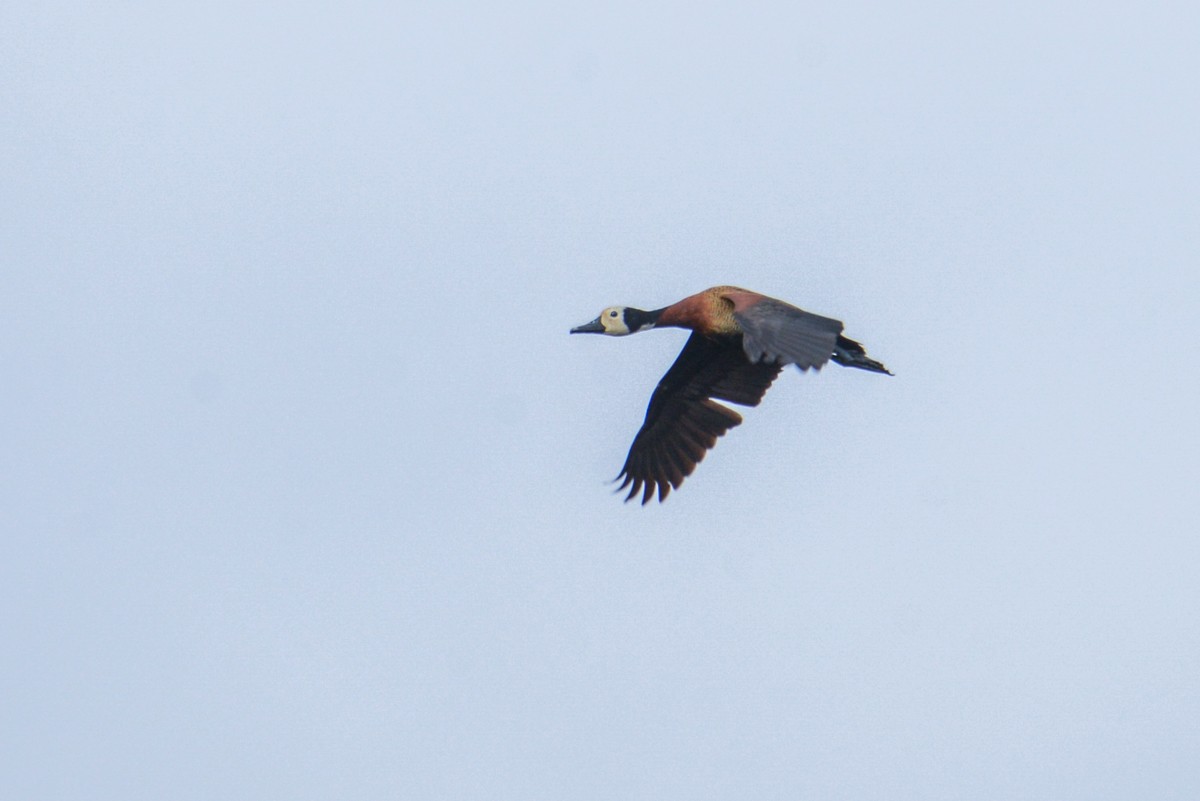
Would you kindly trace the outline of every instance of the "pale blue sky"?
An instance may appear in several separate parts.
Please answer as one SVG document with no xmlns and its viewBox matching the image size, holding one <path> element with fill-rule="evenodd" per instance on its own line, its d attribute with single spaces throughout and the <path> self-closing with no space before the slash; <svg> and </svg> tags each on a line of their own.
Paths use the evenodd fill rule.
<svg viewBox="0 0 1200 801">
<path fill-rule="evenodd" d="M 0 797 L 27 799 L 1194 799 L 1200 796 L 1200 545 L 1197 536 L 1200 360 L 1200 114 L 1195 5 L 733 4 L 80 4 L 11 2 L 0 14 L 0 403 Z M 566 335 L 610 303 L 655 308 L 720 282 L 738 284 L 842 320 L 896 378 L 831 367 L 816 375 L 788 372 L 663 507 L 624 505 L 609 492 L 654 386 L 686 338 L 666 330 L 622 340 Z"/>
</svg>

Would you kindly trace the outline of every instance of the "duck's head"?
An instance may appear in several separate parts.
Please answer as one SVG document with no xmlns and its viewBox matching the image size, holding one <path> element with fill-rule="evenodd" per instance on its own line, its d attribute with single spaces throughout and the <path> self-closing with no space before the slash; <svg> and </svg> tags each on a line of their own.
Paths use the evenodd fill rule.
<svg viewBox="0 0 1200 801">
<path fill-rule="evenodd" d="M 597 318 L 590 322 L 570 329 L 570 333 L 597 333 L 613 336 L 624 336 L 653 328 L 657 318 L 657 312 L 649 312 L 630 307 L 614 306 L 604 309 Z"/>
</svg>

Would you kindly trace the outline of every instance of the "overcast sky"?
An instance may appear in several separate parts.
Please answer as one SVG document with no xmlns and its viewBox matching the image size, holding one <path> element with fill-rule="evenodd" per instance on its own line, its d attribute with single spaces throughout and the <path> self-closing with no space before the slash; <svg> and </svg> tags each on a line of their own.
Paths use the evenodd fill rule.
<svg viewBox="0 0 1200 801">
<path fill-rule="evenodd" d="M 1056 799 L 1200 798 L 1200 337 L 1200 111 L 1195 4 L 645 4 L 9 2 L 0 15 L 0 796 L 16 799 Z M 787 371 L 665 505 L 625 505 L 610 490 L 654 387 L 687 337 L 669 329 L 620 340 L 566 335 L 610 303 L 658 308 L 714 284 L 743 285 L 842 321 L 896 377 L 830 367 L 818 374 Z"/>
</svg>

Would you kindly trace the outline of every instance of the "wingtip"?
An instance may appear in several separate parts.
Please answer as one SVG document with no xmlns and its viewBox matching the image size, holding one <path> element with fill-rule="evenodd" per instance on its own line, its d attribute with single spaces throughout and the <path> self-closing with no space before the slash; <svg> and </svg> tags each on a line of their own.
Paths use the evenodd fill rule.
<svg viewBox="0 0 1200 801">
<path fill-rule="evenodd" d="M 628 503 L 641 494 L 639 505 L 644 506 L 656 497 L 659 503 L 664 502 L 672 488 L 669 482 L 663 481 L 636 479 L 627 473 L 622 473 L 607 483 L 614 484 L 619 481 L 623 482 L 613 489 L 613 494 L 620 494 L 628 488 L 628 492 L 623 499 L 623 503 Z"/>
</svg>

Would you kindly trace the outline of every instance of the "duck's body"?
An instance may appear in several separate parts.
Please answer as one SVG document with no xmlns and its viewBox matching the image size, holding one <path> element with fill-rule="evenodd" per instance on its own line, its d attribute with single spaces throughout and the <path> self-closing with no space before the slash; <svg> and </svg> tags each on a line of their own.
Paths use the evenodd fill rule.
<svg viewBox="0 0 1200 801">
<path fill-rule="evenodd" d="M 654 390 L 644 422 L 633 443 L 620 476 L 624 480 L 619 489 L 630 488 L 626 501 L 641 492 L 643 505 L 657 493 L 660 502 L 689 475 L 720 436 L 743 421 L 740 415 L 715 400 L 755 407 L 784 366 L 794 363 L 800 370 L 819 369 L 830 359 L 842 365 L 891 375 L 885 366 L 867 357 L 862 345 L 841 335 L 842 322 L 816 315 L 765 295 L 730 286 L 713 287 L 654 312 L 625 307 L 607 307 L 595 321 L 572 329 L 570 333 L 599 333 L 622 336 L 657 327 L 680 327 L 693 332 L 682 352 Z"/>
</svg>

